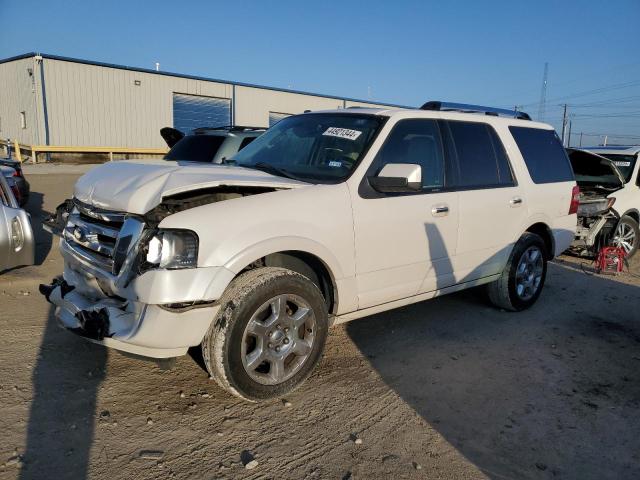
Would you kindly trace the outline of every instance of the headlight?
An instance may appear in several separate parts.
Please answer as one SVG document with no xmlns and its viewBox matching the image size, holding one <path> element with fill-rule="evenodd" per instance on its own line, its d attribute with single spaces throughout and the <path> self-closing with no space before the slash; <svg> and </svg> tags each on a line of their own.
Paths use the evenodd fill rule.
<svg viewBox="0 0 640 480">
<path fill-rule="evenodd" d="M 149 241 L 147 247 L 146 260 L 148 264 L 161 268 L 169 269 L 192 268 L 197 267 L 198 245 L 198 237 L 194 232 L 186 230 L 159 230 Z"/>
</svg>

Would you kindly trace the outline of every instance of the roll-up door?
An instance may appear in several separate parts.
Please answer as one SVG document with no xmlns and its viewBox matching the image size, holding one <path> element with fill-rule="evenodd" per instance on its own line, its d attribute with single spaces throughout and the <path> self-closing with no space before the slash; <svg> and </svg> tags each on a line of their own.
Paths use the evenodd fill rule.
<svg viewBox="0 0 640 480">
<path fill-rule="evenodd" d="M 230 125 L 231 121 L 231 101 L 228 99 L 203 96 L 173 93 L 173 127 L 185 133 L 197 128 L 202 127 L 213 127 Z"/>
<path fill-rule="evenodd" d="M 271 127 L 284 118 L 285 118 L 292 115 L 291 114 L 275 112 L 269 112 L 269 127 Z"/>
</svg>

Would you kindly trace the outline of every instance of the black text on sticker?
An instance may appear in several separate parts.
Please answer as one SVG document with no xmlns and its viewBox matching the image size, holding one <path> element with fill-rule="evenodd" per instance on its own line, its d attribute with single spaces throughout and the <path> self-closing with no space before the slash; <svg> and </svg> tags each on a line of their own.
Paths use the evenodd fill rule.
<svg viewBox="0 0 640 480">
<path fill-rule="evenodd" d="M 330 127 L 322 134 L 326 136 L 332 136 L 352 140 L 356 140 L 360 136 L 362 132 L 360 131 L 349 129 L 337 127 Z"/>
</svg>

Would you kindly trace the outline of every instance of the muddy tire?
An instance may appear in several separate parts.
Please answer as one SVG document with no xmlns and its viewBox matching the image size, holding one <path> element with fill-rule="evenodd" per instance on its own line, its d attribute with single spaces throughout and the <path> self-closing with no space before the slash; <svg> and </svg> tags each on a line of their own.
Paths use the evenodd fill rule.
<svg viewBox="0 0 640 480">
<path fill-rule="evenodd" d="M 245 400 L 256 401 L 276 398 L 292 391 L 308 378 L 321 358 L 326 340 L 328 327 L 328 318 L 326 305 L 319 288 L 303 275 L 283 268 L 265 267 L 248 271 L 234 280 L 227 289 L 220 300 L 221 307 L 202 342 L 203 359 L 209 372 L 222 388 Z"/>
<path fill-rule="evenodd" d="M 618 247 L 622 247 L 625 251 L 627 260 L 637 253 L 640 243 L 640 229 L 637 221 L 629 216 L 623 216 L 618 223 L 611 239 L 611 245 Z"/>
<path fill-rule="evenodd" d="M 487 285 L 487 291 L 491 303 L 497 307 L 511 311 L 520 311 L 531 307 L 537 300 L 543 288 L 547 270 L 547 254 L 545 244 L 541 237 L 535 234 L 526 232 L 522 235 L 513 248 L 508 261 L 499 279 Z"/>
</svg>

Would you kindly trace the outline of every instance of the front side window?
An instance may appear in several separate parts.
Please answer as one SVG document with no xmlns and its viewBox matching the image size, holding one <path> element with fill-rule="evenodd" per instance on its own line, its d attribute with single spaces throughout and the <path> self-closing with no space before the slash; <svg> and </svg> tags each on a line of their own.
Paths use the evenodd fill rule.
<svg viewBox="0 0 640 480">
<path fill-rule="evenodd" d="M 379 116 L 356 114 L 320 114 L 311 113 L 284 118 L 226 162 L 242 167 L 259 169 L 277 175 L 292 178 L 311 183 L 337 183 L 345 180 L 354 170 L 377 134 L 385 119 Z"/>
<path fill-rule="evenodd" d="M 493 186 L 509 186 L 514 185 L 514 180 L 506 153 L 501 141 L 491 126 L 485 123 L 456 121 L 447 121 L 452 143 L 452 153 L 457 158 L 458 170 L 457 174 L 458 178 L 456 185 L 463 188 L 475 188 Z"/>
<path fill-rule="evenodd" d="M 538 184 L 575 181 L 574 174 L 566 152 L 555 131 L 536 128 L 510 126 L 509 128 L 523 157 L 528 170 L 534 183 Z"/>
<path fill-rule="evenodd" d="M 394 126 L 385 143 L 377 154 L 373 164 L 377 174 L 386 164 L 393 163 L 416 164 L 421 166 L 422 176 L 422 189 L 439 189 L 444 187 L 445 178 L 444 167 L 444 157 L 441 137 L 437 121 L 421 119 L 401 120 Z"/>
</svg>

